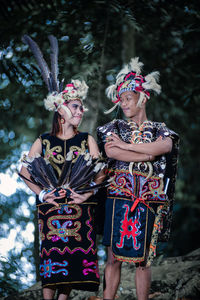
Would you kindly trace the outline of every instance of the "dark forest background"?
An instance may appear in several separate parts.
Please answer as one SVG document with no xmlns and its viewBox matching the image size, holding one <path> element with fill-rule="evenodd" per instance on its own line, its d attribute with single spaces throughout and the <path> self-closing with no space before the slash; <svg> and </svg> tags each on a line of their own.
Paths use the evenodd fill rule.
<svg viewBox="0 0 200 300">
<path fill-rule="evenodd" d="M 105 115 L 104 111 L 112 107 L 112 103 L 105 97 L 105 88 L 113 82 L 114 77 L 121 68 L 123 64 L 129 62 L 130 58 L 139 56 L 144 65 L 144 75 L 156 70 L 160 71 L 160 80 L 162 88 L 161 95 L 154 97 L 148 102 L 147 110 L 149 119 L 164 122 L 180 135 L 180 150 L 174 210 L 174 216 L 171 238 L 167 246 L 160 248 L 158 255 L 175 256 L 183 255 L 199 247 L 200 187 L 199 181 L 200 173 L 199 139 L 200 117 L 200 98 L 199 94 L 200 86 L 199 57 L 200 41 L 199 37 L 200 25 L 199 1 L 169 0 L 129 0 L 125 1 L 115 0 L 98 0 L 94 1 L 78 0 L 40 0 L 0 0 L 0 7 L 0 140 L 1 144 L 0 159 L 0 172 L 16 172 L 15 168 L 18 164 L 22 151 L 27 150 L 38 135 L 50 129 L 52 115 L 43 108 L 43 100 L 46 96 L 47 92 L 32 54 L 21 39 L 24 34 L 28 34 L 39 44 L 46 59 L 49 63 L 49 47 L 48 34 L 54 34 L 59 40 L 59 57 L 60 79 L 65 78 L 65 84 L 73 78 L 85 79 L 89 87 L 89 94 L 85 105 L 90 109 L 85 114 L 80 130 L 89 132 L 95 136 L 96 127 L 121 116 L 121 112 Z M 28 222 L 32 221 L 35 225 L 35 239 L 34 243 L 29 243 L 21 237 L 18 229 L 17 240 L 23 244 L 23 249 L 17 252 L 17 246 L 9 252 L 8 260 L 0 256 L 1 263 L 0 278 L 0 291 L 1 295 L 26 286 L 18 279 L 23 272 L 22 257 L 26 257 L 33 266 L 32 272 L 36 272 L 36 280 L 39 279 L 37 270 L 38 260 L 38 237 L 35 205 L 31 205 L 27 200 L 28 196 L 25 190 L 18 189 L 14 195 L 7 197 L 1 194 L 0 207 L 0 222 L 1 226 L 0 239 L 8 236 L 10 231 L 19 227 L 24 228 Z M 19 213 L 19 207 L 25 201 L 31 213 L 29 217 Z"/>
</svg>

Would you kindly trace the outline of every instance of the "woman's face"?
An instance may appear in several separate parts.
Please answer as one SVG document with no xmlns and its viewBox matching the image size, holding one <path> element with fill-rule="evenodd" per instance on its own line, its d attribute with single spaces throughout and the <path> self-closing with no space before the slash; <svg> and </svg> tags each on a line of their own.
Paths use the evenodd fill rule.
<svg viewBox="0 0 200 300">
<path fill-rule="evenodd" d="M 82 119 L 84 111 L 83 106 L 81 102 L 82 101 L 76 100 L 70 100 L 66 105 L 71 112 L 72 116 L 71 115 L 70 119 L 66 111 L 64 117 L 66 122 L 68 122 L 72 125 L 74 126 L 78 126 Z"/>
</svg>

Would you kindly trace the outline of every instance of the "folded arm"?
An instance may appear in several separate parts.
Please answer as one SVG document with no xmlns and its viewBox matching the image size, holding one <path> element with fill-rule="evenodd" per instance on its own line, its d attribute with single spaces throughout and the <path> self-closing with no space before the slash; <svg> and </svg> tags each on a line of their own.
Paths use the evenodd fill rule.
<svg viewBox="0 0 200 300">
<path fill-rule="evenodd" d="M 110 147 L 117 147 L 117 148 L 125 151 L 129 151 L 133 153 L 134 156 L 135 154 L 137 159 L 137 155 L 141 155 L 143 154 L 148 155 L 157 156 L 171 152 L 172 148 L 172 139 L 168 137 L 164 138 L 160 137 L 154 142 L 148 143 L 139 143 L 137 144 L 127 143 L 121 140 L 116 134 L 112 133 L 112 134 L 109 138 L 108 142 L 106 144 L 105 150 L 109 148 Z M 111 153 L 107 153 L 112 155 L 112 151 L 109 152 Z M 108 156 L 111 157 L 113 156 Z"/>
<path fill-rule="evenodd" d="M 125 150 L 120 148 L 116 146 L 113 146 L 108 143 L 106 143 L 105 146 L 105 151 L 108 157 L 117 160 L 128 162 L 139 162 L 152 161 L 156 158 L 153 155 L 140 153 L 133 151 Z"/>
</svg>

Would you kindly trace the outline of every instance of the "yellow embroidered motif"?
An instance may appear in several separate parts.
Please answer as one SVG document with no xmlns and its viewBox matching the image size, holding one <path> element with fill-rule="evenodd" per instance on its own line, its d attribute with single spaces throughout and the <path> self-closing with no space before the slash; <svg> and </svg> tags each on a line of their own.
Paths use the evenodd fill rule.
<svg viewBox="0 0 200 300">
<path fill-rule="evenodd" d="M 50 146 L 50 142 L 46 139 L 44 139 L 43 142 L 44 145 L 46 145 L 45 158 L 47 158 L 51 163 L 51 164 L 53 167 L 57 172 L 60 177 L 61 171 L 61 169 L 59 168 L 57 164 L 63 164 L 65 160 L 63 155 L 59 154 L 62 152 L 62 147 L 60 146 L 55 146 L 51 148 Z"/>
<path fill-rule="evenodd" d="M 39 234 L 40 238 L 42 241 L 45 240 L 45 236 L 43 232 L 44 223 L 42 219 L 40 219 L 38 220 L 39 230 Z"/>
<path fill-rule="evenodd" d="M 148 191 L 142 194 L 142 198 L 145 199 L 149 198 L 148 197 L 148 195 L 157 195 L 155 196 L 159 197 L 159 195 L 164 195 L 164 184 L 163 179 L 162 179 L 159 177 L 151 177 L 151 181 L 148 181 Z"/>
<path fill-rule="evenodd" d="M 80 153 L 85 152 L 86 152 L 86 140 L 83 140 L 81 143 L 81 147 L 76 146 L 72 146 L 68 149 L 71 151 L 73 151 L 73 153 L 76 152 Z M 75 156 L 77 157 L 71 162 L 75 162 L 77 159 L 79 155 Z"/>
<path fill-rule="evenodd" d="M 70 237 L 74 236 L 77 241 L 81 241 L 81 235 L 77 232 L 80 230 L 81 226 L 81 222 L 79 221 L 75 221 L 73 224 L 74 227 L 72 228 L 68 228 L 66 227 L 68 224 L 66 223 L 70 223 L 69 224 L 70 227 L 72 222 L 71 220 L 70 222 L 67 216 L 57 216 L 55 221 L 55 216 L 53 216 L 48 219 L 48 225 L 50 229 L 50 230 L 47 235 L 47 239 L 50 240 L 53 236 L 57 236 L 63 239 L 66 239 L 66 237 Z M 59 227 L 60 226 L 60 224 L 59 220 L 65 220 L 64 225 L 65 227 Z M 55 224 L 59 228 L 56 228 L 51 224 Z"/>
<path fill-rule="evenodd" d="M 64 215 L 60 215 L 49 217 L 47 223 L 48 227 L 50 230 L 47 235 L 47 239 L 51 240 L 52 236 L 57 236 L 63 239 L 65 239 L 70 236 L 74 236 L 77 241 L 81 241 L 81 236 L 78 232 L 81 227 L 81 222 L 79 221 L 72 222 L 72 220 L 77 219 L 81 216 L 82 211 L 79 205 L 69 205 L 68 208 L 71 212 L 72 208 L 75 210 L 75 213 L 66 214 Z M 62 221 L 62 225 L 60 221 L 60 219 Z M 54 209 L 57 210 L 57 208 Z"/>
<path fill-rule="evenodd" d="M 46 145 L 45 158 L 50 159 L 54 162 L 60 164 L 64 163 L 65 159 L 64 158 L 61 154 L 58 154 L 62 152 L 62 147 L 60 146 L 55 146 L 51 148 L 50 147 L 50 142 L 46 139 L 44 139 L 43 142 L 44 145 Z"/>
</svg>

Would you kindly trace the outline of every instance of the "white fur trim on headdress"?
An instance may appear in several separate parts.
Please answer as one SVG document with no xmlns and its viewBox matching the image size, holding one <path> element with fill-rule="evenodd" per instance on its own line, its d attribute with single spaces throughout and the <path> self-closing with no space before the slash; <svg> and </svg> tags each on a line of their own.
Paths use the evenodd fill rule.
<svg viewBox="0 0 200 300">
<path fill-rule="evenodd" d="M 110 98 L 114 103 L 114 100 L 116 96 L 116 89 L 117 85 L 115 84 L 111 85 L 106 89 L 106 94 L 108 98 Z"/>
<path fill-rule="evenodd" d="M 139 62 L 139 57 L 135 57 L 137 58 L 132 58 L 129 64 L 129 68 L 130 72 L 131 70 L 137 73 L 136 74 L 136 75 L 140 75 L 142 68 L 144 64 L 141 62 Z"/>
<path fill-rule="evenodd" d="M 85 81 L 76 80 L 72 80 L 72 82 L 77 90 L 77 93 L 79 98 L 84 100 L 85 99 L 87 95 L 88 89 L 89 88 L 85 82 Z"/>
<path fill-rule="evenodd" d="M 137 58 L 132 58 L 129 63 L 124 66 L 121 71 L 117 74 L 116 79 L 116 84 L 119 85 L 122 81 L 123 83 L 124 78 L 128 73 L 132 71 L 136 73 L 136 75 L 140 75 L 143 64 L 142 62 L 139 62 L 139 57 L 135 57 Z"/>
<path fill-rule="evenodd" d="M 88 87 L 85 81 L 75 80 L 73 80 L 65 86 L 65 88 L 62 93 L 63 95 L 64 100 L 68 101 L 78 99 L 82 101 L 83 100 L 86 98 L 88 90 Z"/>
<path fill-rule="evenodd" d="M 146 81 L 146 82 L 142 84 L 142 87 L 147 90 L 151 90 L 157 93 L 158 94 L 160 94 L 161 90 L 161 86 L 156 82 L 160 79 L 159 78 L 160 73 L 157 71 L 153 72 L 151 72 L 151 73 L 144 77 Z"/>
<path fill-rule="evenodd" d="M 65 101 L 78 100 L 82 101 L 86 98 L 88 90 L 88 86 L 86 85 L 85 81 L 76 80 L 72 80 L 70 84 L 66 85 L 67 92 L 65 92 L 66 90 L 60 93 L 54 92 L 48 95 L 46 99 L 44 99 L 44 105 L 47 110 L 52 111 L 57 111 L 58 108 L 62 106 L 68 114 L 70 118 L 71 114 L 71 113 L 69 109 L 64 105 L 63 105 Z M 84 107 L 84 111 L 87 111 L 87 108 Z"/>
<path fill-rule="evenodd" d="M 143 64 L 142 62 L 139 62 L 139 57 L 134 57 L 136 58 L 132 58 L 130 62 L 123 67 L 121 71 L 117 74 L 116 79 L 116 83 L 109 86 L 106 90 L 106 94 L 109 99 L 111 99 L 114 104 L 117 100 L 117 89 L 118 85 L 122 83 L 124 81 L 124 77 L 130 72 L 132 71 L 136 73 L 138 76 L 141 72 L 141 71 Z"/>
<path fill-rule="evenodd" d="M 61 93 L 57 94 L 59 93 L 52 92 L 54 93 L 49 94 L 45 100 L 44 98 L 44 105 L 47 110 L 52 111 L 57 110 L 64 102 L 64 100 Z"/>
</svg>

